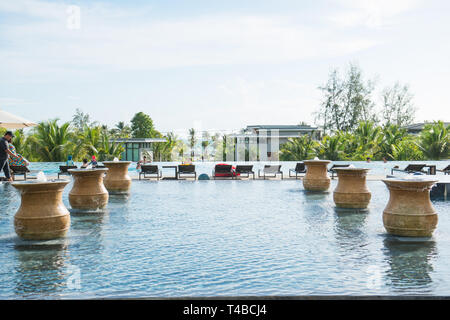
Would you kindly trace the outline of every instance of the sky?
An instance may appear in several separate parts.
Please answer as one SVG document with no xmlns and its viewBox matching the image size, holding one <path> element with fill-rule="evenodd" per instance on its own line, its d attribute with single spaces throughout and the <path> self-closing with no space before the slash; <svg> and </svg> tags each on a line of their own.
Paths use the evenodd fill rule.
<svg viewBox="0 0 450 320">
<path fill-rule="evenodd" d="M 450 2 L 445 0 L 332 0 L 304 1 L 299 0 L 155 1 L 82 1 L 0 0 L 0 108 L 35 122 L 58 118 L 62 121 L 70 121 L 77 108 L 90 115 L 91 119 L 112 126 L 121 121 L 129 122 L 135 113 L 141 111 L 150 115 L 156 128 L 162 132 L 186 133 L 188 129 L 232 131 L 254 124 L 298 124 L 303 121 L 314 125 L 314 113 L 319 108 L 322 96 L 318 87 L 325 84 L 331 71 L 336 68 L 343 73 L 350 63 L 356 63 L 362 70 L 365 79 L 375 81 L 374 101 L 380 106 L 380 90 L 397 82 L 409 85 L 417 109 L 416 122 L 439 119 L 450 122 L 449 75 L 450 71 Z"/>
</svg>

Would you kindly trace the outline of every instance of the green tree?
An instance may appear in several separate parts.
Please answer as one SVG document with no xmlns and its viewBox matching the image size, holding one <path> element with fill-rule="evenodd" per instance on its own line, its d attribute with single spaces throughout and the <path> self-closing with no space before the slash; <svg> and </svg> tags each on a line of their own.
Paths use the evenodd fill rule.
<svg viewBox="0 0 450 320">
<path fill-rule="evenodd" d="M 398 81 L 391 87 L 387 87 L 383 90 L 382 95 L 383 104 L 382 107 L 382 117 L 384 122 L 386 126 L 392 125 L 396 125 L 401 127 L 410 124 L 414 121 L 415 113 L 416 110 L 412 102 L 413 96 L 409 91 L 409 87 L 406 85 L 401 85 Z"/>
<path fill-rule="evenodd" d="M 189 144 L 191 151 L 191 160 L 192 162 L 195 154 L 195 150 L 194 152 L 195 145 L 197 141 L 196 134 L 196 132 L 194 128 L 190 128 L 192 129 L 189 129 Z"/>
<path fill-rule="evenodd" d="M 317 148 L 317 152 L 320 158 L 329 160 L 334 161 L 342 160 L 344 156 L 344 152 L 343 149 L 344 145 L 343 140 L 341 134 L 338 133 L 332 136 L 324 136 L 319 144 Z"/>
<path fill-rule="evenodd" d="M 356 129 L 360 121 L 376 120 L 375 114 L 373 113 L 374 103 L 372 102 L 371 95 L 374 87 L 372 82 L 363 80 L 362 72 L 358 66 L 354 64 L 350 64 L 345 77 L 341 78 L 337 70 L 332 71 L 329 76 L 328 82 L 323 86 L 319 88 L 324 95 L 323 100 L 319 109 L 316 113 L 316 121 L 322 122 L 325 132 L 342 131 L 352 131 Z"/>
<path fill-rule="evenodd" d="M 111 131 L 113 135 L 117 138 L 129 138 L 131 134 L 131 129 L 129 125 L 122 121 L 121 121 L 116 124 L 116 125 Z"/>
<path fill-rule="evenodd" d="M 388 155 L 392 160 L 401 161 L 421 160 L 425 157 L 417 144 L 414 137 L 410 136 L 406 136 L 392 146 L 392 151 Z"/>
<path fill-rule="evenodd" d="M 316 152 L 317 143 L 312 139 L 310 135 L 304 135 L 297 138 L 290 138 L 286 143 L 281 146 L 280 151 L 280 161 L 298 161 L 303 160 L 310 159 L 314 157 Z"/>
<path fill-rule="evenodd" d="M 73 136 L 70 130 L 70 123 L 66 122 L 59 127 L 57 119 L 44 122 L 40 122 L 34 129 L 33 127 L 34 134 L 28 138 L 32 151 L 30 151 L 37 155 L 40 161 L 51 162 L 55 162 L 66 161 L 68 155 L 72 152 L 74 144 L 73 141 Z"/>
<path fill-rule="evenodd" d="M 358 126 L 354 132 L 354 139 L 357 144 L 357 148 L 352 156 L 356 160 L 363 160 L 369 157 L 373 158 L 378 152 L 379 143 L 381 140 L 381 128 L 375 125 L 374 121 L 361 121 Z"/>
<path fill-rule="evenodd" d="M 449 138 L 449 126 L 445 127 L 442 121 L 433 122 L 425 125 L 419 137 L 419 142 L 418 146 L 422 151 L 427 159 L 436 160 L 444 159 L 448 159 L 449 155 L 449 144 L 450 146 Z"/>
<path fill-rule="evenodd" d="M 85 113 L 83 113 L 81 109 L 77 108 L 75 113 L 72 119 L 72 124 L 75 129 L 82 130 L 85 128 L 83 127 L 95 125 L 95 123 L 90 121 L 90 117 L 89 114 Z"/>
<path fill-rule="evenodd" d="M 211 142 L 211 138 L 208 132 L 206 130 L 204 133 L 203 131 L 201 144 L 202 148 L 202 162 L 204 159 L 206 155 L 207 157 L 207 148 Z"/>
<path fill-rule="evenodd" d="M 382 137 L 379 146 L 379 151 L 381 158 L 384 157 L 391 160 L 396 160 L 392 156 L 394 153 L 394 149 L 407 135 L 406 129 L 402 129 L 397 125 L 391 124 L 389 125 L 385 125 L 382 130 Z"/>
<path fill-rule="evenodd" d="M 155 130 L 154 128 L 152 119 L 146 114 L 142 112 L 137 112 L 139 113 L 136 113 L 131 121 L 131 127 L 132 137 L 135 138 L 146 138 L 155 137 Z"/>
</svg>

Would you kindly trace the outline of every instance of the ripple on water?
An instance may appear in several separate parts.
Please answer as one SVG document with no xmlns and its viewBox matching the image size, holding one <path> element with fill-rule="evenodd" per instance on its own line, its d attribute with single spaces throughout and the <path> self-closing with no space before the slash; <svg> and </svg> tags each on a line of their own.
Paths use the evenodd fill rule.
<svg viewBox="0 0 450 320">
<path fill-rule="evenodd" d="M 335 207 L 331 194 L 337 182 L 333 180 L 329 193 L 317 194 L 304 192 L 300 181 L 209 181 L 200 183 L 181 181 L 133 181 L 130 195 L 127 199 L 111 198 L 106 212 L 82 214 L 71 211 L 71 228 L 66 238 L 41 242 L 22 241 L 14 234 L 13 219 L 20 202 L 17 193 L 7 187 L 0 190 L 8 196 L 0 199 L 0 207 L 5 208 L 0 214 L 0 298 L 61 298 L 211 296 L 246 295 L 394 294 L 419 294 L 450 295 L 450 275 L 447 264 L 450 257 L 450 223 L 448 202 L 432 202 L 439 214 L 438 228 L 432 238 L 411 240 L 388 236 L 384 229 L 381 217 L 388 198 L 387 188 L 380 182 L 367 182 L 372 194 L 372 201 L 367 210 L 340 210 Z M 81 289 L 70 289 L 66 284 L 74 270 L 80 270 Z M 70 209 L 67 198 L 70 187 L 64 189 L 63 202 Z"/>
</svg>

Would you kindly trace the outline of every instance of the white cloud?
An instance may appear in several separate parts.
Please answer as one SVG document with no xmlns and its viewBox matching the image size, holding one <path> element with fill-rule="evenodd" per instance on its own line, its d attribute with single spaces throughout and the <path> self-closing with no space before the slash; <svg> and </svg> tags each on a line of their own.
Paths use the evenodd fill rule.
<svg viewBox="0 0 450 320">
<path fill-rule="evenodd" d="M 35 74 L 71 73 L 76 74 L 94 67 L 123 70 L 140 70 L 189 66 L 264 63 L 276 63 L 309 58 L 332 57 L 356 52 L 377 45 L 375 41 L 356 36 L 344 35 L 337 36 L 330 28 L 309 28 L 294 20 L 283 16 L 243 16 L 225 15 L 205 16 L 173 20 L 158 20 L 145 17 L 141 11 L 125 8 L 118 8 L 99 4 L 81 7 L 81 30 L 70 30 L 66 28 L 66 14 L 64 5 L 39 1 L 21 0 L 0 6 L 0 11 L 14 12 L 32 16 L 37 16 L 44 19 L 31 20 L 24 25 L 3 25 L 3 36 L 9 42 L 9 46 L 0 53 L 0 59 L 5 62 L 9 69 L 24 75 Z M 150 9 L 142 11 L 149 13 Z"/>
<path fill-rule="evenodd" d="M 401 14 L 418 7 L 422 1 L 420 0 L 339 0 L 338 2 L 343 8 L 338 13 L 334 14 L 330 17 L 330 20 L 339 25 L 345 27 L 365 26 L 371 28 L 378 28 L 393 24 L 396 22 L 396 17 Z"/>
</svg>

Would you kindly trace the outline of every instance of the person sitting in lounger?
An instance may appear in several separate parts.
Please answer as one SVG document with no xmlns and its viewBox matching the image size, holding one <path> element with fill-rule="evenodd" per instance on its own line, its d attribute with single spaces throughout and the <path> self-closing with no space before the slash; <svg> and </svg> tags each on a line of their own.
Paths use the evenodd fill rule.
<svg viewBox="0 0 450 320">
<path fill-rule="evenodd" d="M 151 161 L 148 161 L 146 156 L 143 156 L 143 160 L 138 161 L 136 168 L 138 170 L 140 169 L 142 165 L 147 163 L 151 163 Z"/>
<path fill-rule="evenodd" d="M 17 153 L 15 148 L 13 144 L 12 143 L 12 138 L 10 138 L 8 142 L 9 142 L 8 145 L 9 149 L 11 152 L 10 156 L 8 160 L 10 166 L 29 166 L 29 161 L 22 156 L 22 155 Z"/>
</svg>

